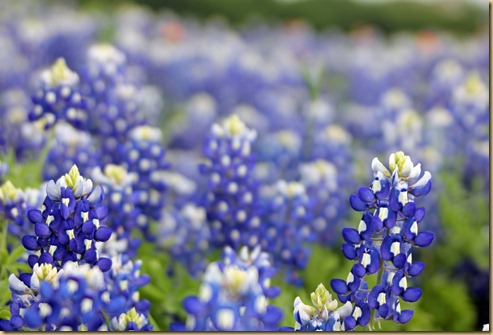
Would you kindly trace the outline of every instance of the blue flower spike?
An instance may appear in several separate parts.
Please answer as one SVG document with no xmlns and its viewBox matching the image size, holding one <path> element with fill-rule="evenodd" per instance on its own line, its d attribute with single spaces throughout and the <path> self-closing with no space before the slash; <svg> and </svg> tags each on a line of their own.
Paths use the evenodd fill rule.
<svg viewBox="0 0 493 335">
<path fill-rule="evenodd" d="M 349 202 L 353 210 L 364 213 L 357 229 L 344 227 L 342 234 L 344 241 L 342 251 L 345 257 L 356 262 L 353 266 L 346 281 L 339 279 L 332 279 L 331 286 L 341 302 L 351 303 L 353 307 L 352 313 L 344 319 L 344 330 L 354 329 L 358 326 L 371 326 L 369 316 L 373 315 L 374 321 L 392 320 L 398 323 L 407 323 L 415 313 L 411 310 L 400 311 L 400 301 L 415 302 L 421 298 L 422 290 L 417 287 L 408 287 L 408 279 L 419 275 L 424 269 L 424 262 L 413 262 L 413 248 L 417 247 L 421 248 L 428 247 L 434 239 L 434 233 L 421 231 L 425 212 L 425 208 L 417 207 L 416 200 L 429 193 L 431 186 L 431 174 L 427 171 L 421 175 L 421 164 L 414 165 L 410 157 L 401 152 L 390 154 L 388 168 L 377 158 L 373 159 L 371 166 L 374 173 L 374 179 L 370 187 L 360 187 L 357 194 L 351 195 Z M 365 277 L 376 274 L 382 280 L 373 287 L 369 288 Z"/>
</svg>

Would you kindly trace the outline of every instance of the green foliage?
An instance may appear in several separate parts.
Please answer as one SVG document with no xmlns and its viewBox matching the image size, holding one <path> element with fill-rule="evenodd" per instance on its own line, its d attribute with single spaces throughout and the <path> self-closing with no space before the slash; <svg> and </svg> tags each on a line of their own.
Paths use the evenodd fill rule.
<svg viewBox="0 0 493 335">
<path fill-rule="evenodd" d="M 443 230 L 440 234 L 438 243 L 433 246 L 433 250 L 426 250 L 434 255 L 437 263 L 448 269 L 452 268 L 457 263 L 466 256 L 471 258 L 484 269 L 488 269 L 489 263 L 489 220 L 488 199 L 481 190 L 482 184 L 476 179 L 471 190 L 466 190 L 462 184 L 458 181 L 462 178 L 457 174 L 447 173 L 440 176 L 444 186 L 443 192 L 441 190 L 439 205 Z"/>
<path fill-rule="evenodd" d="M 156 250 L 154 245 L 145 242 L 140 248 L 137 258 L 142 260 L 142 273 L 150 275 L 151 282 L 140 290 L 141 297 L 151 302 L 150 321 L 154 326 L 154 330 L 168 330 L 171 322 L 178 318 L 184 322 L 186 314 L 182 307 L 182 301 L 186 296 L 197 294 L 200 286 L 200 281 L 195 279 L 190 276 L 185 268 L 179 264 L 171 264 L 168 254 Z M 171 268 L 174 275 L 169 277 L 166 272 Z"/>
<path fill-rule="evenodd" d="M 420 283 L 424 293 L 419 305 L 422 310 L 432 315 L 433 325 L 433 330 L 450 331 L 470 331 L 474 330 L 475 317 L 475 309 L 467 292 L 466 286 L 462 283 L 455 281 L 451 278 L 440 273 L 434 273 L 424 282 Z M 418 311 L 415 314 L 422 312 Z M 422 330 L 427 328 L 420 328 Z"/>
</svg>

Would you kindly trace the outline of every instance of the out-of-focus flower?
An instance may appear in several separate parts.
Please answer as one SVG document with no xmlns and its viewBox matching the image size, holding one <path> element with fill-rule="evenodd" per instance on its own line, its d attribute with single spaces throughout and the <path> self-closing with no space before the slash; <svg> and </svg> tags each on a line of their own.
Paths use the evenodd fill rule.
<svg viewBox="0 0 493 335">
<path fill-rule="evenodd" d="M 29 119 L 33 121 L 43 119 L 46 129 L 51 127 L 60 120 L 64 120 L 78 128 L 82 127 L 88 118 L 85 108 L 85 103 L 79 91 L 79 75 L 68 68 L 63 58 L 59 58 L 51 68 L 43 71 L 40 76 L 41 82 L 37 91 L 32 98 L 34 106 L 29 115 Z"/>
<path fill-rule="evenodd" d="M 188 296 L 183 303 L 188 315 L 186 329 L 200 331 L 208 330 L 223 331 L 261 331 L 276 330 L 278 323 L 282 317 L 282 312 L 276 307 L 268 305 L 268 301 L 264 291 L 265 283 L 274 273 L 264 273 L 264 278 L 261 277 L 263 267 L 269 265 L 262 262 L 256 266 L 254 258 L 252 263 L 239 264 L 234 261 L 227 261 L 216 263 L 212 263 L 207 267 L 198 296 Z M 258 256 L 262 255 L 259 250 L 254 252 Z"/>
<path fill-rule="evenodd" d="M 211 129 L 211 133 L 206 142 L 204 149 L 204 153 L 208 160 L 206 164 L 201 165 L 201 171 L 208 179 L 209 190 L 207 194 L 206 204 L 207 218 L 211 225 L 212 244 L 221 248 L 228 245 L 237 250 L 241 245 L 254 246 L 258 243 L 259 226 L 260 222 L 255 204 L 256 199 L 256 184 L 251 173 L 255 162 L 254 156 L 251 152 L 252 143 L 256 137 L 256 131 L 248 128 L 238 116 L 234 115 L 224 120 L 221 124 L 214 124 Z"/>
</svg>

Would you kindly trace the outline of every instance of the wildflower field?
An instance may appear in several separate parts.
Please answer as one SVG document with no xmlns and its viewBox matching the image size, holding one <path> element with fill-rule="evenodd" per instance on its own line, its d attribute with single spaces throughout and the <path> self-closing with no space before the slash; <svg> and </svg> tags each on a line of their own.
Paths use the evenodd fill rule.
<svg viewBox="0 0 493 335">
<path fill-rule="evenodd" d="M 218 18 L 203 20 L 135 5 L 115 6 L 112 12 L 88 12 L 73 4 L 33 1 L 27 6 L 6 1 L 0 9 L 0 330 L 221 331 L 367 331 L 478 331 L 489 322 L 489 50 L 487 30 L 460 36 L 437 30 L 385 34 L 373 28 L 315 30 L 303 21 L 271 22 L 255 20 L 237 28 Z"/>
</svg>

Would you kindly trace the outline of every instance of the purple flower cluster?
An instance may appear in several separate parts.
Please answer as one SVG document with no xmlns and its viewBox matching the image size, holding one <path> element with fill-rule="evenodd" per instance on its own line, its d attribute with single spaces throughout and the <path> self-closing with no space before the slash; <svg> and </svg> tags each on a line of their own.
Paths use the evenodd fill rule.
<svg viewBox="0 0 493 335">
<path fill-rule="evenodd" d="M 58 179 L 56 183 L 52 180 L 47 185 L 47 195 L 43 203 L 43 210 L 33 209 L 28 211 L 28 219 L 34 226 L 34 235 L 26 235 L 22 237 L 22 243 L 27 250 L 33 251 L 28 260 L 30 266 L 47 263 L 51 264 L 60 269 L 67 261 L 86 263 L 99 266 L 102 271 L 108 271 L 111 267 L 111 260 L 104 257 L 99 257 L 96 248 L 96 243 L 107 241 L 111 234 L 111 229 L 101 223 L 107 214 L 107 208 L 102 206 L 103 196 L 102 188 L 98 186 L 93 189 L 92 181 L 81 176 L 76 166 L 73 166 L 69 173 Z"/>
<path fill-rule="evenodd" d="M 361 187 L 356 194 L 351 195 L 350 202 L 352 208 L 363 213 L 358 229 L 344 228 L 342 234 L 345 242 L 342 247 L 342 252 L 347 259 L 355 261 L 346 281 L 339 279 L 333 279 L 330 284 L 341 302 L 354 302 L 353 311 L 344 321 L 345 330 L 350 330 L 358 326 L 365 326 L 369 324 L 371 311 L 375 311 L 374 320 L 391 319 L 399 323 L 407 323 L 413 315 L 413 310 L 400 310 L 400 299 L 409 302 L 415 302 L 422 296 L 422 290 L 416 287 L 408 287 L 407 278 L 415 277 L 423 271 L 425 263 L 413 261 L 413 248 L 423 248 L 429 246 L 435 237 L 433 233 L 420 231 L 425 212 L 425 208 L 416 206 L 415 199 L 426 195 L 431 190 L 431 173 L 425 172 L 421 178 L 421 164 L 414 165 L 409 156 L 405 156 L 403 152 L 398 152 L 389 156 L 389 171 L 376 157 L 372 163 L 375 179 L 370 187 Z M 366 276 L 377 274 L 377 284 L 370 289 L 367 284 Z"/>
</svg>

